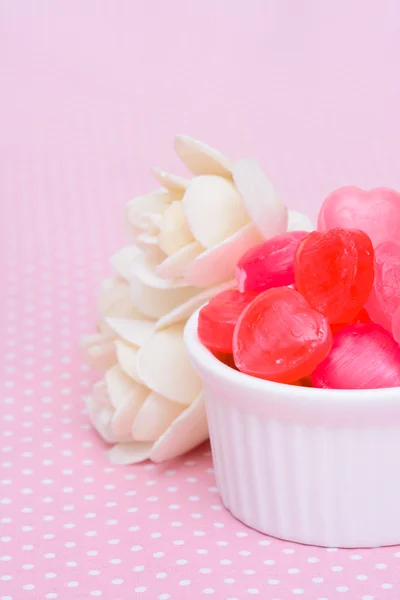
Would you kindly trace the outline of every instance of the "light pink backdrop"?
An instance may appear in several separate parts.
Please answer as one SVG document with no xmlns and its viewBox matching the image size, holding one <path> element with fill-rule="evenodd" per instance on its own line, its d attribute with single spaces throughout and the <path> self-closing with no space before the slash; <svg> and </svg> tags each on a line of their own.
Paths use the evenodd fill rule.
<svg viewBox="0 0 400 600">
<path fill-rule="evenodd" d="M 267 600 L 287 600 L 301 595 L 308 600 L 397 599 L 400 593 L 400 548 L 365 551 L 330 551 L 303 547 L 266 538 L 236 522 L 220 505 L 207 446 L 173 465 L 111 469 L 82 409 L 82 394 L 87 393 L 95 377 L 83 367 L 76 345 L 79 336 L 93 328 L 95 291 L 107 267 L 107 255 L 124 242 L 120 211 L 126 199 L 153 186 L 148 169 L 154 164 L 170 169 L 180 168 L 170 149 L 176 131 L 195 135 L 235 157 L 252 156 L 260 161 L 289 205 L 315 214 L 320 201 L 333 188 L 343 184 L 400 186 L 400 25 L 399 2 L 259 0 L 2 1 L 0 7 L 0 170 L 1 358 L 0 363 L 2 468 L 0 494 L 0 600 L 85 600 L 100 596 L 108 600 L 214 598 L 239 600 L 256 595 Z"/>
</svg>

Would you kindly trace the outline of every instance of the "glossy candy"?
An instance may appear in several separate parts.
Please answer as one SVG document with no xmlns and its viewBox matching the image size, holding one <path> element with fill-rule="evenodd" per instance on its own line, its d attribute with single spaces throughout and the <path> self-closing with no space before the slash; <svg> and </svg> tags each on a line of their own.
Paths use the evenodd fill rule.
<svg viewBox="0 0 400 600">
<path fill-rule="evenodd" d="M 334 324 L 331 325 L 332 334 L 335 335 L 349 325 L 352 324 L 366 323 L 371 322 L 371 319 L 368 313 L 364 307 L 354 318 L 350 323 L 346 323 Z"/>
<path fill-rule="evenodd" d="M 371 239 L 375 248 L 381 243 L 387 241 L 395 241 L 400 239 L 400 193 L 386 188 L 377 188 L 367 191 L 354 186 L 338 188 L 326 198 L 320 210 L 318 220 L 318 230 L 323 231 L 338 227 L 359 229 L 366 232 Z"/>
<path fill-rule="evenodd" d="M 330 350 L 332 339 L 330 327 L 324 316 L 312 309 L 298 292 L 287 287 L 269 289 L 256 297 L 242 313 L 235 328 L 233 339 L 233 352 L 236 365 L 240 371 L 261 378 L 283 383 L 291 383 L 309 375 L 326 356 Z"/>
<path fill-rule="evenodd" d="M 236 278 L 240 292 L 251 291 L 261 292 L 272 287 L 287 286 L 294 283 L 294 257 L 298 244 L 308 233 L 304 231 L 293 231 L 281 234 L 253 247 L 244 254 L 237 264 L 236 273 Z"/>
<path fill-rule="evenodd" d="M 223 292 L 212 298 L 208 304 L 202 308 L 199 314 L 198 329 L 198 334 L 199 338 L 203 344 L 214 353 L 232 354 L 232 340 L 234 328 L 241 313 L 256 296 L 254 292 L 249 292 L 242 294 L 236 290 L 231 290 Z"/>
<path fill-rule="evenodd" d="M 305 298 L 313 308 L 324 314 L 330 323 L 343 323 L 350 322 L 363 307 L 371 291 L 374 278 L 374 254 L 371 240 L 364 232 L 356 230 L 349 230 L 337 228 L 324 233 L 318 232 L 310 232 L 300 243 L 295 254 L 295 278 L 296 288 Z"/>
<path fill-rule="evenodd" d="M 400 343 L 400 304 L 393 316 L 392 323 L 392 334 L 397 343 Z"/>
<path fill-rule="evenodd" d="M 366 305 L 366 307 L 373 321 L 381 325 L 391 332 L 393 315 L 400 304 L 400 245 L 394 242 L 386 242 L 379 245 L 375 251 L 375 279 L 373 289 Z"/>
<path fill-rule="evenodd" d="M 314 387 L 342 389 L 369 389 L 400 386 L 400 348 L 388 331 L 374 323 L 363 323 L 349 326 L 336 335 L 334 339 L 332 349 L 326 358 L 317 368 L 313 374 L 312 381 Z"/>
</svg>

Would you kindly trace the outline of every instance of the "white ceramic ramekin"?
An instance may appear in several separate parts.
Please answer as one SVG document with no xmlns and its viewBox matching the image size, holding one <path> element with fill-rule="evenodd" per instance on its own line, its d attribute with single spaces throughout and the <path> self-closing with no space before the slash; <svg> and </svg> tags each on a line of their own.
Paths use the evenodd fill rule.
<svg viewBox="0 0 400 600">
<path fill-rule="evenodd" d="M 193 363 L 203 381 L 217 484 L 224 503 L 234 516 L 247 525 L 275 537 L 312 545 L 347 547 L 370 547 L 400 543 L 400 388 L 369 390 L 324 390 L 278 384 L 247 376 L 219 362 L 199 341 L 197 335 L 198 312 L 188 320 L 185 332 L 186 345 Z"/>
</svg>

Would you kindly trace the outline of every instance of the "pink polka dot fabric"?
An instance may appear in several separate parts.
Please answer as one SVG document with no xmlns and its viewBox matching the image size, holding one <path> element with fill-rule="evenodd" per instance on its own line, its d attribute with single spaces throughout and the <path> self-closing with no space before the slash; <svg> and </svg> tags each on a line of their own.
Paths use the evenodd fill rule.
<svg viewBox="0 0 400 600">
<path fill-rule="evenodd" d="M 180 600 L 213 597 L 218 599 L 315 600 L 397 600 L 400 596 L 400 547 L 366 550 L 346 550 L 311 548 L 273 539 L 246 528 L 223 508 L 216 487 L 208 444 L 185 457 L 164 465 L 146 464 L 120 468 L 110 466 L 104 453 L 105 447 L 88 422 L 82 402 L 97 377 L 81 363 L 78 338 L 94 329 L 96 292 L 103 276 L 109 273 L 108 256 L 124 243 L 122 208 L 125 200 L 154 187 L 148 169 L 154 164 L 170 170 L 180 169 L 172 154 L 173 133 L 191 133 L 234 157 L 251 156 L 259 160 L 291 208 L 314 214 L 325 195 L 336 186 L 353 183 L 366 187 L 385 185 L 400 189 L 398 161 L 400 79 L 395 76 L 400 46 L 398 31 L 399 5 L 395 0 L 382 3 L 324 3 L 309 1 L 298 4 L 234 0 L 191 2 L 176 0 L 119 1 L 19 2 L 4 0 L 0 10 L 0 54 L 3 63 L 0 120 L 0 404 L 1 471 L 0 476 L 0 600 Z"/>
</svg>

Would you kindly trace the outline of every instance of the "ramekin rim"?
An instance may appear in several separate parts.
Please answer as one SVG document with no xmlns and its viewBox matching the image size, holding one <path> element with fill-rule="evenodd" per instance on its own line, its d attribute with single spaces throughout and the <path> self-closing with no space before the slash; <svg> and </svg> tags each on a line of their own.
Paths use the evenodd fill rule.
<svg viewBox="0 0 400 600">
<path fill-rule="evenodd" d="M 377 401 L 376 395 L 379 391 L 380 401 L 382 403 L 382 394 L 389 400 L 393 400 L 396 395 L 400 404 L 400 387 L 364 389 L 334 389 L 316 388 L 278 383 L 254 377 L 235 370 L 217 359 L 199 340 L 197 333 L 198 317 L 201 307 L 189 317 L 185 326 L 184 333 L 185 345 L 190 355 L 207 371 L 211 371 L 214 375 L 227 382 L 251 389 L 265 392 L 272 391 L 280 394 L 289 392 L 293 396 L 310 399 L 310 393 L 315 400 L 319 395 L 322 400 L 330 400 L 334 397 L 337 402 L 347 401 L 350 399 L 354 401 Z"/>
</svg>

